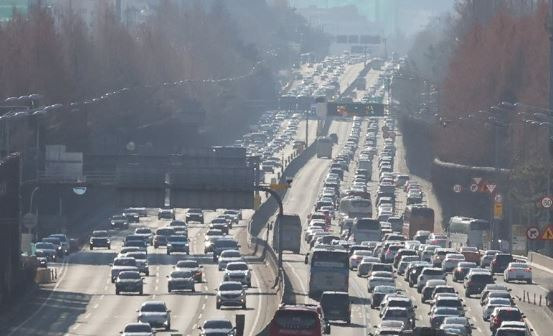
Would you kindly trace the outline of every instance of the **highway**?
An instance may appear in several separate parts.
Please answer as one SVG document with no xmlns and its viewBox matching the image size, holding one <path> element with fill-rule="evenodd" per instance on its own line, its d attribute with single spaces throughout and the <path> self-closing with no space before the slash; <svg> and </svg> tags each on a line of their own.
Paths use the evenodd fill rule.
<svg viewBox="0 0 553 336">
<path fill-rule="evenodd" d="M 231 234 L 241 242 L 242 252 L 253 269 L 253 281 L 252 288 L 248 289 L 248 306 L 246 310 L 227 308 L 218 311 L 215 306 L 215 289 L 222 280 L 222 273 L 212 261 L 210 256 L 203 255 L 204 234 L 207 229 L 205 224 L 191 225 L 189 233 L 191 248 L 191 257 L 200 261 L 204 270 L 204 282 L 196 285 L 196 293 L 168 293 L 166 276 L 170 273 L 174 264 L 186 255 L 166 255 L 164 247 L 156 249 L 149 247 L 150 276 L 145 277 L 144 295 L 115 295 L 114 285 L 110 281 L 110 263 L 116 255 L 123 237 L 131 231 L 121 231 L 112 237 L 112 250 L 83 250 L 67 257 L 60 272 L 60 278 L 48 296 L 37 297 L 19 310 L 9 326 L 3 325 L 0 334 L 9 335 L 118 335 L 125 324 L 136 320 L 137 310 L 143 302 L 150 300 L 163 300 L 171 310 L 172 328 L 170 333 L 161 332 L 157 335 L 178 333 L 183 335 L 197 334 L 196 328 L 206 319 L 219 317 L 234 320 L 236 314 L 245 314 L 246 320 L 245 335 L 256 335 L 270 320 L 277 303 L 274 299 L 275 292 L 272 288 L 274 281 L 271 270 L 255 256 L 246 250 L 246 218 L 240 224 L 232 227 Z M 166 225 L 168 221 L 159 221 L 155 215 L 141 220 L 140 226 L 146 226 L 154 229 Z M 215 217 L 215 212 L 206 212 L 206 223 Z M 182 216 L 183 212 L 177 212 L 177 217 Z M 131 225 L 132 229 L 139 225 Z"/>
</svg>

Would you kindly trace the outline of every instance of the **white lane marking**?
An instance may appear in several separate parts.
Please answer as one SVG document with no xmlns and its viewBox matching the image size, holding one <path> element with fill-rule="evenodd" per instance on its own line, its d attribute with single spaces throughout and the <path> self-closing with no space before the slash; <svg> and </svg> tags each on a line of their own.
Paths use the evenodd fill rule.
<svg viewBox="0 0 553 336">
<path fill-rule="evenodd" d="M 204 302 L 201 309 L 204 310 L 205 310 L 206 305 Z"/>
<path fill-rule="evenodd" d="M 102 298 L 103 300 L 105 296 L 103 293 L 100 297 L 100 301 Z"/>
<path fill-rule="evenodd" d="M 300 285 L 302 293 L 303 294 L 307 294 L 306 288 L 304 283 L 298 273 L 296 271 L 294 266 L 287 262 L 283 263 L 286 264 L 291 271 L 294 276 L 298 281 Z M 304 296 L 304 304 L 307 301 L 306 296 Z"/>
<path fill-rule="evenodd" d="M 93 309 L 97 309 L 99 306 L 99 304 L 95 304 L 93 307 Z"/>
<path fill-rule="evenodd" d="M 253 325 L 252 324 L 251 329 L 249 335 L 254 336 L 258 333 L 255 332 L 256 327 L 258 324 L 261 317 L 261 310 L 262 312 L 261 306 L 262 302 L 261 297 L 262 297 L 261 293 L 261 285 L 256 274 L 258 273 L 256 272 L 252 272 L 255 285 L 256 285 L 257 289 L 258 296 L 256 314 Z"/>
<path fill-rule="evenodd" d="M 88 319 L 91 315 L 91 313 L 86 313 L 83 317 L 83 319 Z"/>
<path fill-rule="evenodd" d="M 66 257 L 62 266 L 62 270 L 60 272 L 61 276 L 59 277 L 58 281 L 52 290 L 49 294 L 45 301 L 43 301 L 37 310 L 26 319 L 18 325 L 12 329 L 8 335 L 7 333 L 7 336 L 16 335 L 14 334 L 29 321 L 35 317 L 49 302 L 50 301 L 53 294 L 55 293 L 62 282 L 66 275 L 67 266 L 68 262 Z"/>
<path fill-rule="evenodd" d="M 79 324 L 77 324 L 73 326 L 72 329 L 75 330 L 79 329 L 81 325 Z"/>
</svg>

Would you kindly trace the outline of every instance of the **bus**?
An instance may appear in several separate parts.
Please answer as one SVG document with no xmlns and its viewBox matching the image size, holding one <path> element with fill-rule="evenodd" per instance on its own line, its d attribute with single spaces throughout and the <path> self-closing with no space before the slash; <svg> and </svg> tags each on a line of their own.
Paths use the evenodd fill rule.
<svg viewBox="0 0 553 336">
<path fill-rule="evenodd" d="M 325 157 L 326 158 L 332 159 L 332 148 L 333 144 L 332 140 L 328 137 L 318 137 L 317 139 L 317 143 L 316 147 L 317 151 L 317 158 Z"/>
<path fill-rule="evenodd" d="M 358 218 L 354 223 L 351 236 L 356 243 L 360 243 L 364 241 L 380 241 L 382 236 L 382 230 L 380 222 L 376 219 L 366 218 Z"/>
<path fill-rule="evenodd" d="M 450 218 L 447 232 L 448 238 L 452 248 L 460 249 L 462 247 L 476 247 L 479 249 L 489 249 L 490 245 L 490 227 L 489 222 L 485 220 L 459 216 L 455 216 Z"/>
<path fill-rule="evenodd" d="M 341 247 L 337 246 L 323 246 L 319 245 L 313 249 L 312 253 L 304 261 L 310 265 L 309 272 L 309 288 L 308 293 L 309 297 L 314 299 L 319 300 L 322 293 L 326 291 L 333 291 L 348 292 L 349 286 L 349 255 L 348 251 Z"/>
<path fill-rule="evenodd" d="M 421 205 L 408 205 L 405 209 L 403 216 L 403 225 L 402 232 L 410 241 L 413 237 L 417 231 L 422 230 L 434 232 L 434 210 L 425 206 Z"/>
<path fill-rule="evenodd" d="M 371 199 L 363 198 L 359 196 L 348 196 L 342 198 L 340 202 L 339 209 L 342 215 L 351 218 L 364 218 L 372 216 L 372 208 Z"/>
</svg>

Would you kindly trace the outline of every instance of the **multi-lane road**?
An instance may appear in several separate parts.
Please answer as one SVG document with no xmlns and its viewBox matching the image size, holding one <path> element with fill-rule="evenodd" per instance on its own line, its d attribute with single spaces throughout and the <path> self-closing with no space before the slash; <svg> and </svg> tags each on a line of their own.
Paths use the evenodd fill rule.
<svg viewBox="0 0 553 336">
<path fill-rule="evenodd" d="M 197 328 L 205 319 L 224 318 L 234 321 L 236 314 L 245 314 L 245 335 L 256 335 L 269 321 L 276 306 L 273 273 L 263 261 L 246 249 L 245 233 L 247 217 L 238 225 L 234 226 L 230 233 L 241 241 L 243 254 L 253 269 L 252 288 L 247 290 L 247 306 L 246 310 L 225 308 L 220 310 L 216 310 L 216 288 L 222 280 L 222 273 L 212 261 L 211 256 L 203 254 L 204 242 L 204 235 L 207 229 L 205 224 L 192 224 L 189 230 L 191 249 L 191 257 L 201 262 L 204 272 L 204 282 L 196 285 L 196 293 L 167 293 L 167 277 L 178 259 L 186 258 L 185 255 L 167 255 L 164 248 L 153 249 L 149 247 L 150 276 L 145 277 L 144 295 L 115 295 L 115 289 L 110 280 L 110 264 L 121 246 L 123 237 L 131 231 L 118 231 L 112 238 L 112 250 L 82 250 L 69 256 L 59 267 L 59 279 L 53 288 L 16 309 L 7 323 L 1 326 L 0 334 L 13 336 L 24 335 L 117 335 L 127 323 L 136 321 L 138 309 L 143 302 L 150 300 L 160 300 L 165 302 L 171 311 L 172 329 L 170 333 L 161 332 L 157 334 L 197 334 Z M 154 229 L 167 225 L 167 221 L 157 219 L 157 213 L 141 219 L 140 226 L 146 226 Z M 215 217 L 215 212 L 206 212 L 206 223 Z M 178 211 L 177 218 L 183 218 L 183 213 Z"/>
</svg>

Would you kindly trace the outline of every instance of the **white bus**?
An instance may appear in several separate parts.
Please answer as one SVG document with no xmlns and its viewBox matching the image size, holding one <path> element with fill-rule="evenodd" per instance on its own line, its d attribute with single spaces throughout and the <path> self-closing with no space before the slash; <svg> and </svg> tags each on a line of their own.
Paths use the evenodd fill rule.
<svg viewBox="0 0 553 336">
<path fill-rule="evenodd" d="M 331 291 L 348 292 L 349 288 L 349 255 L 347 250 L 337 247 L 321 246 L 315 248 L 309 257 L 306 261 L 310 267 L 309 272 L 309 297 L 318 300 L 324 291 Z"/>
<path fill-rule="evenodd" d="M 452 248 L 459 248 L 468 246 L 472 247 L 476 247 L 479 249 L 489 249 L 490 245 L 490 227 L 489 222 L 485 220 L 459 216 L 450 217 L 448 229 L 448 239 Z"/>
<path fill-rule="evenodd" d="M 380 241 L 382 236 L 382 230 L 380 222 L 376 219 L 366 218 L 357 218 L 353 226 L 352 233 L 349 239 L 353 238 L 356 243 L 360 243 L 364 241 Z"/>
<path fill-rule="evenodd" d="M 372 217 L 372 207 L 371 200 L 357 196 L 348 196 L 342 198 L 340 202 L 339 210 L 342 215 L 346 217 L 353 218 L 363 218 Z"/>
</svg>

